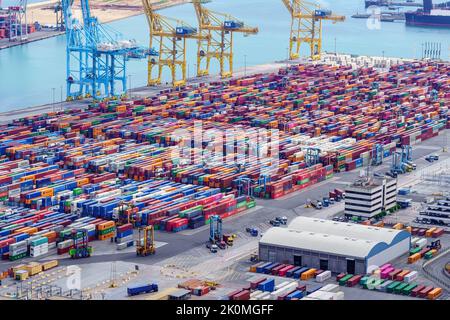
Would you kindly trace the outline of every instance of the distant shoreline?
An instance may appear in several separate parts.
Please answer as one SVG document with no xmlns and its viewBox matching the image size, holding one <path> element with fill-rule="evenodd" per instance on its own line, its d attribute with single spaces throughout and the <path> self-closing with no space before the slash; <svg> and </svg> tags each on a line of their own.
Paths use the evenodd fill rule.
<svg viewBox="0 0 450 320">
<path fill-rule="evenodd" d="M 109 23 L 137 16 L 144 14 L 143 8 L 140 4 L 142 0 L 130 0 L 139 4 L 133 5 L 121 4 L 120 0 L 111 4 L 105 2 L 104 7 L 94 1 L 91 7 L 94 16 L 97 16 L 102 23 Z M 56 4 L 58 1 L 51 0 L 34 3 L 27 5 L 28 17 L 32 16 L 34 21 L 38 21 L 42 25 L 55 24 L 55 14 L 49 10 L 43 10 L 47 7 Z M 28 39 L 21 41 L 17 41 L 11 42 L 6 39 L 0 40 L 0 50 L 22 45 L 37 41 L 39 41 L 65 34 L 65 31 L 59 31 L 54 30 L 50 31 L 42 31 L 29 34 Z M 169 0 L 163 3 L 155 2 L 155 8 L 159 10 L 191 2 L 188 0 Z M 75 7 L 77 11 L 79 9 Z"/>
</svg>

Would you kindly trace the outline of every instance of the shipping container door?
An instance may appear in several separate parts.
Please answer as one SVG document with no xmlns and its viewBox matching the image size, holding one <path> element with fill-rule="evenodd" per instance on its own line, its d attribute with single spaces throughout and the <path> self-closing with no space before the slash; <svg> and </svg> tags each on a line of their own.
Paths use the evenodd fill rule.
<svg viewBox="0 0 450 320">
<path fill-rule="evenodd" d="M 320 270 L 328 270 L 328 260 L 326 259 L 320 259 Z"/>
<path fill-rule="evenodd" d="M 347 273 L 351 274 L 355 274 L 355 260 L 351 259 L 346 259 L 347 261 Z"/>
<path fill-rule="evenodd" d="M 294 265 L 297 266 L 301 266 L 302 264 L 302 256 L 298 255 L 294 255 Z"/>
</svg>

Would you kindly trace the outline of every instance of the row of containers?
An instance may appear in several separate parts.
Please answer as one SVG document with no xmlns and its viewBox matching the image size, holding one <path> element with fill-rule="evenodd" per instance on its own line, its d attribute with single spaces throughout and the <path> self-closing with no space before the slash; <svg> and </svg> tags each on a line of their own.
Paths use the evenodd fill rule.
<svg viewBox="0 0 450 320">
<path fill-rule="evenodd" d="M 285 281 L 280 281 L 274 278 L 268 277 L 255 276 L 247 280 L 248 285 L 242 289 L 233 291 L 227 294 L 226 298 L 229 300 L 344 300 L 344 294 L 340 289 L 338 285 L 332 284 L 323 285 L 303 284 L 293 280 Z"/>
<path fill-rule="evenodd" d="M 232 194 L 227 195 L 219 192 L 219 190 L 206 187 L 180 184 L 165 180 L 149 180 L 141 183 L 129 180 L 127 185 L 118 185 L 106 182 L 97 188 L 88 187 L 80 188 L 83 193 L 77 193 L 76 200 L 71 199 L 75 191 L 66 190 L 67 197 L 54 196 L 57 210 L 53 208 L 39 210 L 22 207 L 11 207 L 0 215 L 0 252 L 4 259 L 16 260 L 28 256 L 36 257 L 48 253 L 48 250 L 56 247 L 59 254 L 67 253 L 73 247 L 72 230 L 87 229 L 89 241 L 114 239 L 119 250 L 133 245 L 133 226 L 153 225 L 157 229 L 172 232 L 178 232 L 187 228 L 195 229 L 208 224 L 212 215 L 218 215 L 224 219 L 246 210 L 255 206 L 255 200 L 246 196 L 236 197 Z M 24 192 L 24 199 L 30 194 L 44 191 L 38 189 Z M 91 193 L 96 189 L 95 196 Z"/>
<path fill-rule="evenodd" d="M 13 261 L 28 257 L 38 257 L 48 254 L 52 249 L 56 249 L 57 254 L 64 254 L 74 247 L 74 232 L 83 229 L 87 231 L 89 241 L 110 239 L 116 235 L 116 227 L 115 222 L 91 217 L 77 218 L 77 214 L 63 214 L 49 210 L 37 211 L 32 211 L 22 208 L 17 208 L 16 212 L 0 218 L 8 217 L 8 219 L 0 219 L 1 228 L 0 235 L 0 253 L 3 260 L 9 260 Z"/>
<path fill-rule="evenodd" d="M 396 268 L 390 264 L 386 264 L 374 270 L 371 274 L 363 275 L 356 275 L 344 273 L 336 275 L 336 280 L 340 286 L 354 287 L 359 285 L 366 289 L 374 290 L 431 299 L 437 299 L 442 293 L 442 289 L 437 287 L 421 285 L 415 282 L 419 275 L 417 271 Z M 250 271 L 262 274 L 268 274 L 283 277 L 303 280 L 304 281 L 313 279 L 317 282 L 322 283 L 332 278 L 330 270 L 325 271 L 312 268 L 291 265 L 287 264 L 267 262 L 260 262 L 250 267 Z"/>
<path fill-rule="evenodd" d="M 0 152 L 10 160 L 28 159 L 31 164 L 45 163 L 58 165 L 60 169 L 86 169 L 90 172 L 108 172 L 141 181 L 150 177 L 165 177 L 184 183 L 191 181 L 226 191 L 235 188 L 250 188 L 253 195 L 261 197 L 276 197 L 288 191 L 294 191 L 299 182 L 311 179 L 311 183 L 329 177 L 332 172 L 355 169 L 368 163 L 375 144 L 383 144 L 383 156 L 388 156 L 399 144 L 413 144 L 435 136 L 448 125 L 448 81 L 445 71 L 449 67 L 444 64 L 419 62 L 397 67 L 388 76 L 369 69 L 354 70 L 327 66 L 293 66 L 287 75 L 281 70 L 279 74 L 267 75 L 221 84 L 204 84 L 197 87 L 188 87 L 179 92 L 164 92 L 152 98 L 133 101 L 100 103 L 84 111 L 75 110 L 56 115 L 52 114 L 41 115 L 15 121 L 13 125 L 2 128 Z M 174 147 L 181 142 L 176 130 L 185 130 L 189 135 L 194 133 L 194 119 L 205 119 L 202 129 L 219 129 L 223 138 L 211 141 L 205 133 L 203 141 L 219 150 L 213 161 L 196 165 L 173 158 Z M 266 145 L 253 146 L 259 128 L 281 128 L 277 145 L 279 156 L 277 169 L 265 170 L 269 163 L 248 160 L 239 170 L 235 164 L 222 165 L 239 157 L 233 153 L 242 143 L 245 155 L 249 157 L 272 145 L 271 134 Z M 206 150 L 205 143 L 193 147 L 191 138 L 182 139 L 190 149 L 189 158 Z M 223 140 L 224 131 L 234 129 L 238 132 L 233 142 Z M 307 167 L 317 162 L 327 169 L 320 173 L 310 173 Z M 308 155 L 309 150 L 320 150 L 315 157 Z M 41 180 L 38 185 L 47 185 L 53 181 Z M 2 180 L 8 182 L 9 177 L 1 176 Z M 413 80 L 420 86 L 410 86 Z M 226 155 L 221 154 L 220 150 L 228 150 Z M 249 179 L 248 185 L 241 179 Z M 373 89 L 371 83 L 377 84 Z"/>
<path fill-rule="evenodd" d="M 365 289 L 374 290 L 384 292 L 404 295 L 413 297 L 426 298 L 432 300 L 439 298 L 442 294 L 442 288 L 427 285 L 419 284 L 415 281 L 419 276 L 418 272 L 400 268 L 396 268 L 390 264 L 386 264 L 375 270 L 372 274 L 363 276 L 359 275 L 355 276 L 350 274 L 341 273 L 335 278 L 339 283 L 339 285 L 352 284 L 352 286 L 358 284 Z"/>
<path fill-rule="evenodd" d="M 58 260 L 49 260 L 51 261 L 46 261 L 42 263 L 36 262 L 31 262 L 27 264 L 22 264 L 15 266 L 11 267 L 8 271 L 8 275 L 14 279 L 22 281 L 41 273 L 57 267 L 59 265 Z"/>
</svg>

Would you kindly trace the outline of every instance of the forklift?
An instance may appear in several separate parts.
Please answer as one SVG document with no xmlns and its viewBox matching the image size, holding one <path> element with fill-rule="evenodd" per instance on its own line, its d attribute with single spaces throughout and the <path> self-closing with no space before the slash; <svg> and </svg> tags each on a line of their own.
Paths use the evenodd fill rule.
<svg viewBox="0 0 450 320">
<path fill-rule="evenodd" d="M 77 230 L 72 230 L 72 239 L 74 244 L 73 248 L 69 250 L 69 254 L 72 259 L 77 259 L 90 257 L 92 253 L 92 246 L 89 246 L 88 231 L 84 229 L 79 229 Z"/>
<path fill-rule="evenodd" d="M 138 240 L 136 246 L 136 252 L 137 256 L 145 257 L 146 256 L 155 254 L 154 235 L 154 229 L 152 225 L 148 226 L 146 226 L 138 229 Z"/>
</svg>

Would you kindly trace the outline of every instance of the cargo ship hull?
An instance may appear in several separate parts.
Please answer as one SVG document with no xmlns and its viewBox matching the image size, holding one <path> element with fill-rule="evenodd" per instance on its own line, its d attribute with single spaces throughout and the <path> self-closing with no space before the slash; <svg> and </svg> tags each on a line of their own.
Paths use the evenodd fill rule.
<svg viewBox="0 0 450 320">
<path fill-rule="evenodd" d="M 413 26 L 426 26 L 437 27 L 450 28 L 450 16 L 427 15 L 423 14 L 411 13 L 405 13 L 405 15 L 406 25 Z"/>
</svg>

